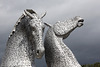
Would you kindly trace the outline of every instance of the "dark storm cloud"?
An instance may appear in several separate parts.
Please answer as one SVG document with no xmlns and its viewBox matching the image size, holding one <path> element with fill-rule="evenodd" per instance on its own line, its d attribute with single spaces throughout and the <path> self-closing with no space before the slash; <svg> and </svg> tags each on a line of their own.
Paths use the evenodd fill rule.
<svg viewBox="0 0 100 67">
<path fill-rule="evenodd" d="M 53 25 L 55 23 L 60 20 L 61 21 L 63 21 L 67 19 L 72 18 L 75 16 L 80 16 L 85 19 L 84 24 L 84 26 L 80 28 L 76 29 L 71 34 L 68 38 L 64 40 L 65 44 L 69 45 L 68 46 L 73 52 L 78 60 L 81 64 L 98 62 L 100 58 L 99 50 L 100 44 L 99 46 L 100 40 L 100 35 L 99 37 L 100 31 L 100 8 L 99 10 L 100 5 L 100 1 L 98 0 L 78 0 L 72 1 L 74 0 L 41 0 L 43 1 L 37 0 L 5 0 L 0 0 L 0 59 L 2 55 L 3 55 L 7 39 L 10 33 L 13 28 L 13 27 L 17 20 L 23 12 L 23 10 L 28 9 L 26 8 L 31 8 L 37 12 L 40 16 L 43 12 L 47 11 L 47 15 L 43 18 L 44 22 L 47 22 Z M 38 67 L 45 66 L 44 61 L 44 57 L 42 60 L 38 60 L 36 61 Z M 43 65 L 39 65 L 37 62 L 42 63 L 40 64 L 44 64 Z"/>
</svg>

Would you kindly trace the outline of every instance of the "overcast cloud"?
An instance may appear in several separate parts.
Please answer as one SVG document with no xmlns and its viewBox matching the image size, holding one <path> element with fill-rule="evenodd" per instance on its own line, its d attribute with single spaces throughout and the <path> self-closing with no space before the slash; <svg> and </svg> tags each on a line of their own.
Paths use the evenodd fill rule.
<svg viewBox="0 0 100 67">
<path fill-rule="evenodd" d="M 84 23 L 84 26 L 80 28 L 76 29 L 71 34 L 68 38 L 64 40 L 65 44 L 72 50 L 80 64 L 86 64 L 90 63 L 100 62 L 100 29 L 100 0 L 40 0 L 42 1 L 38 0 L 0 0 L 0 62 L 2 57 L 3 56 L 6 44 L 6 42 L 10 33 L 12 30 L 14 25 L 25 9 L 30 8 L 34 10 L 40 15 L 46 11 L 47 11 L 47 14 L 42 21 L 47 22 L 53 25 L 56 22 L 60 20 L 61 21 L 63 21 L 67 19 L 72 18 L 76 16 L 80 16 L 85 19 Z M 43 57 L 42 60 L 36 60 L 36 63 L 37 67 L 46 67 L 45 60 Z"/>
</svg>

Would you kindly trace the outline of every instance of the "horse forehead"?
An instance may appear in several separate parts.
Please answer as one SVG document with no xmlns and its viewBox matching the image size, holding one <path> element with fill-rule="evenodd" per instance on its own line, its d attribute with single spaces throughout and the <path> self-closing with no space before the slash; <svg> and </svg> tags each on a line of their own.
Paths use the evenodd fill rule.
<svg viewBox="0 0 100 67">
<path fill-rule="evenodd" d="M 35 26 L 38 27 L 42 27 L 43 25 L 43 23 L 42 22 L 39 22 L 35 23 Z"/>
<path fill-rule="evenodd" d="M 37 26 L 43 26 L 43 24 L 41 19 L 32 19 L 30 23 L 30 25 L 35 26 L 39 27 Z"/>
</svg>

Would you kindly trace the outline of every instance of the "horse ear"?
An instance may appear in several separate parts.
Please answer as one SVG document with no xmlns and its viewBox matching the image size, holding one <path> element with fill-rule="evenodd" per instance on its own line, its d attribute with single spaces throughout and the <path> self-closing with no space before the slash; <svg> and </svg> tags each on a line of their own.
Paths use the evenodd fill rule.
<svg viewBox="0 0 100 67">
<path fill-rule="evenodd" d="M 66 35 L 67 34 L 69 30 L 68 27 L 67 22 L 62 22 L 58 21 L 57 23 L 53 25 L 53 29 L 56 35 L 61 35 L 59 36 Z"/>
<path fill-rule="evenodd" d="M 25 15 L 30 16 L 28 17 L 34 18 L 32 14 L 31 15 L 31 11 L 30 13 L 27 9 L 25 10 L 24 11 Z"/>
<path fill-rule="evenodd" d="M 42 14 L 40 18 L 42 19 L 46 14 L 48 12 L 44 12 L 46 13 Z"/>
</svg>

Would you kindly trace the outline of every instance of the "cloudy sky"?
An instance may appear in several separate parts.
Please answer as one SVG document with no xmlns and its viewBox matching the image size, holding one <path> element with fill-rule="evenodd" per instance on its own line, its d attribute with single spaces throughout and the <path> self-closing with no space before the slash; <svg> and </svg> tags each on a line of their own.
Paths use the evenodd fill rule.
<svg viewBox="0 0 100 67">
<path fill-rule="evenodd" d="M 97 62 L 100 62 L 100 29 L 100 0 L 0 0 L 0 62 L 2 57 L 3 56 L 6 45 L 7 40 L 9 35 L 12 30 L 14 25 L 25 9 L 29 8 L 34 10 L 40 15 L 46 11 L 47 13 L 48 14 L 44 17 L 43 21 L 47 22 L 53 25 L 55 23 L 60 20 L 60 21 L 64 21 L 66 19 L 72 18 L 76 16 L 80 16 L 85 19 L 84 24 L 85 25 L 80 28 L 75 29 L 68 38 L 64 40 L 65 44 L 72 50 L 80 64 L 89 64 Z M 46 67 L 45 60 L 43 57 L 42 60 L 36 60 L 36 66 L 39 67 Z"/>
</svg>

